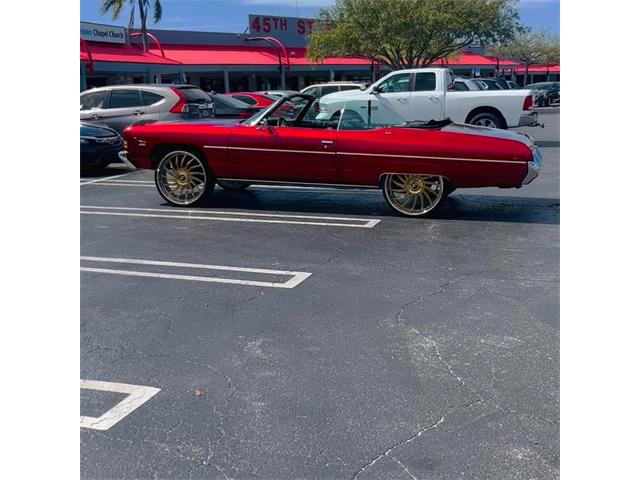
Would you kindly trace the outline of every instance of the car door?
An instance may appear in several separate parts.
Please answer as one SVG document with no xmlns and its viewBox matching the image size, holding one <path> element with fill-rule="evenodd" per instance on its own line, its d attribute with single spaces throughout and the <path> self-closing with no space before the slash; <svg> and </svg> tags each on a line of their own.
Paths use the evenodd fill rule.
<svg viewBox="0 0 640 480">
<path fill-rule="evenodd" d="M 385 80 L 378 84 L 371 92 L 377 100 L 387 109 L 391 110 L 403 118 L 409 119 L 410 111 L 410 104 L 411 84 L 412 74 L 408 72 L 400 72 L 390 76 Z"/>
<path fill-rule="evenodd" d="M 413 87 L 410 94 L 409 109 L 409 120 L 421 120 L 425 121 L 434 120 L 441 120 L 444 116 L 444 94 L 445 86 L 438 83 L 442 81 L 442 76 L 437 76 L 435 72 L 416 72 L 413 81 Z"/>
<path fill-rule="evenodd" d="M 93 92 L 93 91 L 86 92 L 80 95 L 80 120 L 86 122 L 95 123 L 99 123 L 102 117 L 102 113 L 106 107 L 108 96 L 108 90 L 101 90 Z"/>
<path fill-rule="evenodd" d="M 298 118 L 300 105 L 294 100 L 287 100 L 267 119 L 272 126 L 262 125 L 250 126 L 240 125 L 233 129 L 229 139 L 228 153 L 234 178 L 252 180 L 281 181 L 299 183 L 336 183 L 336 130 L 325 128 L 310 128 L 302 126 L 276 126 L 276 122 L 285 118 Z"/>
<path fill-rule="evenodd" d="M 138 121 L 140 116 L 144 114 L 140 90 L 135 88 L 118 88 L 111 91 L 106 109 L 101 112 L 102 122 L 120 133 L 128 126 Z"/>
</svg>

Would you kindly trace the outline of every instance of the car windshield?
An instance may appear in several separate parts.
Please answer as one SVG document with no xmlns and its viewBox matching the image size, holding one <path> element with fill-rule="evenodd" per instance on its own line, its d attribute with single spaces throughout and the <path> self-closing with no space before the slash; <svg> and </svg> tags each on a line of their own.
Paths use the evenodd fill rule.
<svg viewBox="0 0 640 480">
<path fill-rule="evenodd" d="M 341 114 L 338 126 L 338 130 L 367 130 L 392 126 L 397 126 L 406 125 L 407 121 L 390 108 L 379 102 L 368 100 L 349 100 L 344 103 L 341 108 Z"/>
<path fill-rule="evenodd" d="M 299 96 L 294 96 L 283 100 L 279 98 L 278 102 L 282 102 L 266 116 L 263 118 L 270 124 L 272 123 L 277 124 L 277 120 L 281 118 L 285 119 L 287 122 L 292 123 L 299 119 L 300 115 L 311 102 L 311 100 L 307 98 Z M 263 115 L 264 111 L 263 109 L 240 123 L 245 125 L 253 125 L 258 118 Z M 268 120 L 274 120 L 271 122 Z"/>
</svg>

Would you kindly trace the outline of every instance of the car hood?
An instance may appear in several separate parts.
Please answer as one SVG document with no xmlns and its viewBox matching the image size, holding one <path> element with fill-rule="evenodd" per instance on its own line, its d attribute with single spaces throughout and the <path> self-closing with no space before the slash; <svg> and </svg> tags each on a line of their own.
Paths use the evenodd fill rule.
<svg viewBox="0 0 640 480">
<path fill-rule="evenodd" d="M 104 126 L 95 125 L 91 124 L 84 123 L 80 123 L 80 136 L 89 137 L 98 137 L 96 138 L 105 137 L 110 137 L 118 135 L 118 133 L 112 129 Z"/>
</svg>

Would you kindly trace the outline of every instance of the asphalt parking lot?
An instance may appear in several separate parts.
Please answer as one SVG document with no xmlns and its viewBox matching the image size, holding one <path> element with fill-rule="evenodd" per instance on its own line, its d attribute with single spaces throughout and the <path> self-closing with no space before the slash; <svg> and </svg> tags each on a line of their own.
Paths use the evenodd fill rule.
<svg viewBox="0 0 640 480">
<path fill-rule="evenodd" d="M 455 191 L 432 219 L 413 219 L 396 216 L 377 191 L 256 187 L 237 193 L 216 190 L 205 207 L 186 210 L 167 207 L 154 188 L 152 171 L 126 172 L 115 167 L 99 175 L 81 177 L 81 380 L 81 466 L 83 478 L 187 478 L 254 479 L 332 478 L 347 479 L 550 479 L 559 477 L 559 108 L 539 109 L 546 128 L 524 128 L 540 146 L 545 162 L 539 179 L 519 190 L 481 189 Z"/>
</svg>

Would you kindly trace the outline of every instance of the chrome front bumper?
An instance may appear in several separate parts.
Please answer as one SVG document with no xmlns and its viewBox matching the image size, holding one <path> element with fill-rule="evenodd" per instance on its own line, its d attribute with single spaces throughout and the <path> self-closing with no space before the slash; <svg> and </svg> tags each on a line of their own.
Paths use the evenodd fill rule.
<svg viewBox="0 0 640 480">
<path fill-rule="evenodd" d="M 538 147 L 534 147 L 533 154 L 533 161 L 527 162 L 527 172 L 521 184 L 524 185 L 531 183 L 534 179 L 538 177 L 543 161 L 542 155 L 540 153 Z"/>
<path fill-rule="evenodd" d="M 536 112 L 532 112 L 530 113 L 521 115 L 519 121 L 518 126 L 540 126 L 544 127 L 544 125 L 538 122 L 538 113 Z"/>
<path fill-rule="evenodd" d="M 125 165 L 125 166 L 131 170 L 137 170 L 137 167 L 131 163 L 131 162 L 128 158 L 128 152 L 125 150 L 123 150 L 118 153 L 118 157 Z"/>
</svg>

